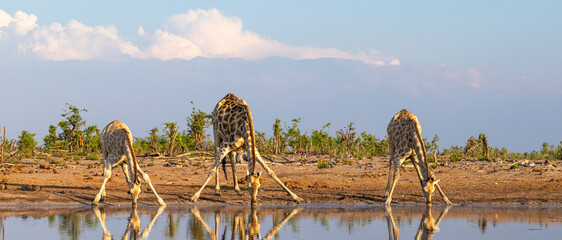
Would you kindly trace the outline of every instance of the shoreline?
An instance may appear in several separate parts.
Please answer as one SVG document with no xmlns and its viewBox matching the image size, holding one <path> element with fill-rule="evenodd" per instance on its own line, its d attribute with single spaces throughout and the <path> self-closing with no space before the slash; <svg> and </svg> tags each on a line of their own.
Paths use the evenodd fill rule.
<svg viewBox="0 0 562 240">
<path fill-rule="evenodd" d="M 562 163 L 557 161 L 548 165 L 539 160 L 525 166 L 521 165 L 518 169 L 510 169 L 514 162 L 504 161 L 487 162 L 479 161 L 467 161 L 451 162 L 433 169 L 446 195 L 456 205 L 558 206 L 562 204 Z M 291 159 L 293 163 L 267 162 L 268 165 L 288 188 L 307 202 L 300 204 L 294 203 L 286 192 L 270 177 L 266 173 L 262 174 L 265 181 L 257 195 L 261 205 L 304 205 L 384 205 L 384 192 L 387 184 L 388 158 L 362 159 L 351 159 L 348 164 L 341 163 L 335 164 L 330 168 L 320 169 L 314 163 L 325 158 L 313 156 L 306 159 L 300 158 Z M 51 164 L 44 160 L 25 159 L 19 164 L 0 164 L 0 181 L 7 189 L 0 190 L 0 208 L 7 206 L 88 206 L 98 192 L 103 179 L 102 166 L 98 161 L 83 160 L 66 162 L 61 164 Z M 207 177 L 213 162 L 212 158 L 198 157 L 192 158 L 141 158 L 139 165 L 150 177 L 155 189 L 168 205 L 193 205 L 188 201 Z M 220 174 L 221 197 L 214 194 L 214 177 L 209 183 L 202 193 L 199 201 L 194 204 L 224 204 L 239 205 L 250 204 L 246 185 L 241 180 L 239 184 L 244 196 L 239 196 L 233 191 L 232 172 L 227 164 L 228 181 L 221 169 Z M 392 206 L 408 204 L 425 204 L 419 181 L 411 164 L 406 164 L 401 170 L 401 177 L 396 186 Z M 130 196 L 126 193 L 128 189 L 121 170 L 114 167 L 112 177 L 107 184 L 107 196 L 106 203 L 110 205 L 130 205 Z M 140 185 L 143 191 L 138 199 L 141 205 L 157 205 L 156 199 L 144 182 Z M 246 163 L 236 165 L 238 179 L 243 179 L 247 167 Z M 433 194 L 433 205 L 443 204 L 441 197 L 437 192 Z"/>
</svg>

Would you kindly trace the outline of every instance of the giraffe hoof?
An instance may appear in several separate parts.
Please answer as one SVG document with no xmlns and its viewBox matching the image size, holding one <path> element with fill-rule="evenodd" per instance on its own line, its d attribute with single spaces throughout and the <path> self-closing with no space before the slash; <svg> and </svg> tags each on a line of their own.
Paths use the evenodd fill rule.
<svg viewBox="0 0 562 240">
<path fill-rule="evenodd" d="M 215 195 L 218 196 L 222 196 L 221 192 L 215 192 L 214 196 Z"/>
</svg>

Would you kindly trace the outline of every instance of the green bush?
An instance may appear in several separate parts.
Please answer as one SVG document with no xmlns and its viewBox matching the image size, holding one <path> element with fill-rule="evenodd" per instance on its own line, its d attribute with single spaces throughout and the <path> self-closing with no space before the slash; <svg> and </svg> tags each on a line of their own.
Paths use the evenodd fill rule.
<svg viewBox="0 0 562 240">
<path fill-rule="evenodd" d="M 462 160 L 462 156 L 460 154 L 456 153 L 452 153 L 448 156 L 451 157 L 448 159 L 452 162 L 460 161 Z"/>
<path fill-rule="evenodd" d="M 85 157 L 87 158 L 84 159 L 89 160 L 94 160 L 94 161 L 99 159 L 98 155 L 94 153 L 91 154 Z"/>
<path fill-rule="evenodd" d="M 319 169 L 328 168 L 330 167 L 328 162 L 324 161 L 319 161 L 317 166 Z"/>
</svg>

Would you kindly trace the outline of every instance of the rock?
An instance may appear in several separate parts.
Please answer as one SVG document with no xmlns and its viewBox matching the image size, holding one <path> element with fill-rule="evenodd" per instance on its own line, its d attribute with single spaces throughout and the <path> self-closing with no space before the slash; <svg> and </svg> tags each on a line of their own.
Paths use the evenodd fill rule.
<svg viewBox="0 0 562 240">
<path fill-rule="evenodd" d="M 22 188 L 21 186 L 20 190 L 29 191 L 40 191 L 40 187 L 35 185 L 30 185 L 24 184 L 26 185 L 22 185 Z"/>
<path fill-rule="evenodd" d="M 39 167 L 41 169 L 50 169 L 54 167 L 54 165 L 52 164 L 40 164 Z"/>
</svg>

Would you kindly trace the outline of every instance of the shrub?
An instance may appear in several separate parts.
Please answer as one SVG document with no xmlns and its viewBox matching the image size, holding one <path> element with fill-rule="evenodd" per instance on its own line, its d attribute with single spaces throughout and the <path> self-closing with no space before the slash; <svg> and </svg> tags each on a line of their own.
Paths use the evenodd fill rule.
<svg viewBox="0 0 562 240">
<path fill-rule="evenodd" d="M 98 155 L 94 153 L 92 154 L 91 154 L 87 156 L 86 155 L 86 160 L 94 160 L 94 161 L 99 159 Z"/>
<path fill-rule="evenodd" d="M 317 166 L 319 169 L 328 168 L 329 168 L 329 163 L 325 161 L 319 161 Z"/>
<path fill-rule="evenodd" d="M 456 153 L 451 153 L 450 156 L 450 161 L 453 162 L 460 161 L 462 160 L 462 156 L 460 154 Z"/>
</svg>

